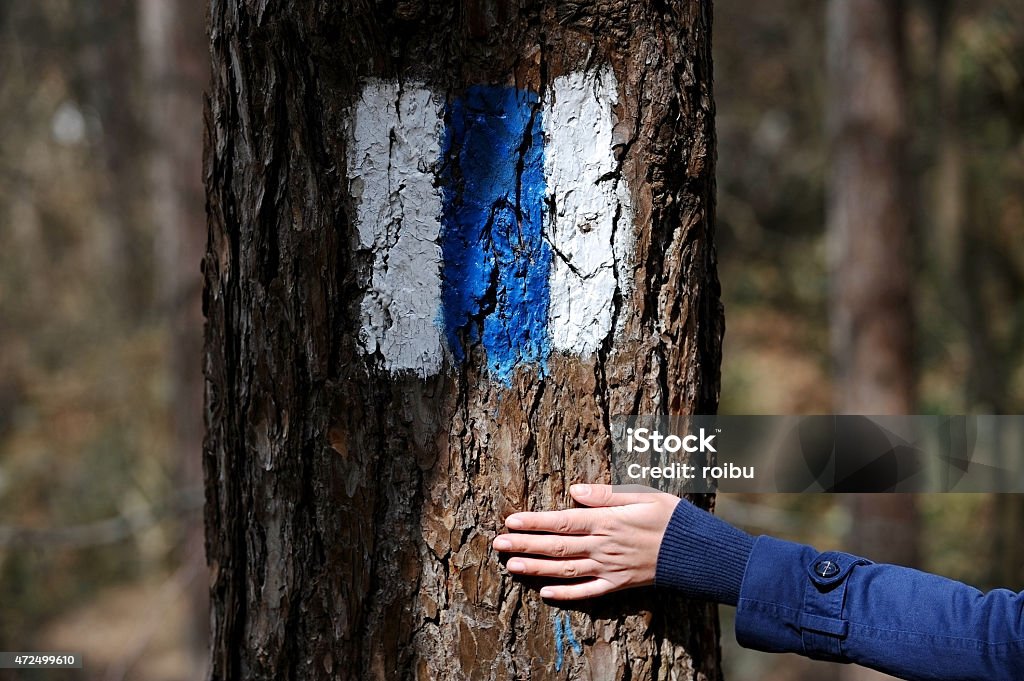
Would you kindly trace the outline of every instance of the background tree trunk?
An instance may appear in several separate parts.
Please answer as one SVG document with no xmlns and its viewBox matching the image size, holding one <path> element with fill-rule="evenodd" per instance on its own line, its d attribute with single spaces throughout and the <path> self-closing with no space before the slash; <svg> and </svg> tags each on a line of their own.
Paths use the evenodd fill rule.
<svg viewBox="0 0 1024 681">
<path fill-rule="evenodd" d="M 210 226 L 205 272 L 207 441 L 205 446 L 207 550 L 211 573 L 213 641 L 212 678 L 476 679 L 719 679 L 716 608 L 641 590 L 563 609 L 541 601 L 534 588 L 505 574 L 489 544 L 507 513 L 565 505 L 570 482 L 609 478 L 610 418 L 627 413 L 714 413 L 718 399 L 722 319 L 714 251 L 714 137 L 708 1 L 523 3 L 495 0 L 462 3 L 260 2 L 256 0 L 214 0 L 210 10 L 213 80 L 206 117 L 205 175 Z M 369 99 L 367 83 L 397 83 L 384 107 L 397 113 L 377 170 L 393 178 L 392 162 L 424 129 L 413 124 L 416 92 L 432 90 L 448 102 L 445 124 L 457 125 L 453 102 L 478 83 L 537 93 L 531 122 L 575 72 L 582 75 L 580 102 L 599 101 L 595 83 L 617 83 L 607 96 L 617 122 L 610 136 L 584 140 L 574 150 L 582 159 L 613 145 L 617 163 L 593 183 L 611 182 L 614 211 L 585 216 L 612 235 L 600 251 L 614 292 L 604 309 L 605 331 L 578 339 L 581 348 L 502 368 L 468 329 L 459 347 L 449 338 L 438 371 L 389 370 L 395 347 L 373 344 L 356 331 L 366 323 L 368 291 L 396 269 L 401 232 L 385 245 L 365 243 L 360 213 L 373 190 L 355 170 L 368 161 L 352 148 L 358 108 Z M 419 229 L 421 206 L 402 177 L 384 204 L 398 231 Z M 451 151 L 438 162 L 421 153 L 410 171 L 452 181 L 459 201 L 470 186 Z M 470 322 L 485 330 L 512 294 L 532 294 L 520 280 L 478 302 Z M 544 201 L 549 221 L 574 200 L 554 183 Z M 518 205 L 525 164 L 518 161 L 515 218 L 522 227 L 527 209 Z M 592 124 L 583 108 L 561 130 Z M 559 240 L 546 222 L 544 242 L 526 261 Z M 553 266 L 586 267 L 559 251 Z M 524 135 L 520 160 L 541 140 Z M 591 304 L 569 294 L 556 304 Z M 591 222 L 568 225 L 587 234 Z M 501 208 L 490 206 L 495 230 Z"/>
<path fill-rule="evenodd" d="M 904 174 L 907 131 L 902 37 L 903 3 L 878 0 L 833 0 L 828 8 L 830 108 L 828 112 L 831 158 L 827 221 L 829 236 L 833 356 L 837 375 L 835 408 L 842 412 L 866 414 L 907 414 L 913 409 L 915 380 L 913 368 L 912 262 L 910 254 L 910 219 L 911 193 Z"/>
<path fill-rule="evenodd" d="M 914 410 L 916 378 L 914 368 L 910 208 L 913 204 L 905 169 L 907 137 L 907 111 L 903 33 L 904 10 L 902 0 L 831 0 L 828 12 L 829 126 L 831 161 L 827 212 L 831 289 L 830 303 L 833 364 L 835 371 L 835 409 L 838 413 L 871 415 L 908 414 Z M 919 523 L 913 494 L 879 495 L 851 495 L 843 500 L 853 521 L 845 548 L 878 561 L 917 566 Z M 841 679 L 860 680 L 891 677 L 865 668 L 848 666 L 840 672 Z"/>
<path fill-rule="evenodd" d="M 178 486 L 188 491 L 202 486 L 203 405 L 201 279 L 199 264 L 203 259 L 206 237 L 202 177 L 202 150 L 196 140 L 201 138 L 203 91 L 208 81 L 209 63 L 205 40 L 203 2 L 184 0 L 138 0 L 138 22 L 147 109 L 146 128 L 149 147 L 149 201 L 156 230 L 156 263 L 158 267 L 158 306 L 164 310 L 170 326 L 168 356 L 169 368 L 172 460 L 178 464 L 175 476 Z M 203 527 L 197 514 L 184 519 L 182 557 L 188 579 L 189 633 L 190 652 L 199 662 L 206 654 L 209 638 L 209 601 L 207 580 L 202 576 L 204 558 Z"/>
</svg>

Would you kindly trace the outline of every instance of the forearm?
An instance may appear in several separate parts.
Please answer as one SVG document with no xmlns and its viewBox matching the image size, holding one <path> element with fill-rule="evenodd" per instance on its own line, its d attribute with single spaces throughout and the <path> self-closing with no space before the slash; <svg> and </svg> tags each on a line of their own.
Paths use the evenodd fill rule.
<svg viewBox="0 0 1024 681">
<path fill-rule="evenodd" d="M 1001 681 L 1019 678 L 1024 663 L 1024 634 L 1021 615 L 1024 597 L 1004 589 L 985 594 L 964 584 L 904 567 L 873 564 L 858 557 L 840 553 L 820 553 L 811 547 L 760 536 L 753 547 L 744 577 L 736 619 L 737 640 L 746 647 L 773 652 L 795 652 L 815 658 L 857 663 L 909 680 Z"/>
<path fill-rule="evenodd" d="M 1003 589 L 984 594 L 964 584 L 911 569 L 878 564 L 844 553 L 820 553 L 811 547 L 763 536 L 755 539 L 683 501 L 675 511 L 667 529 L 659 555 L 656 585 L 681 590 L 691 596 L 737 605 L 736 630 L 738 641 L 746 647 L 772 652 L 792 652 L 820 659 L 862 664 L 905 679 L 954 680 L 984 679 L 988 681 L 1019 678 L 1024 664 L 1024 596 Z"/>
</svg>

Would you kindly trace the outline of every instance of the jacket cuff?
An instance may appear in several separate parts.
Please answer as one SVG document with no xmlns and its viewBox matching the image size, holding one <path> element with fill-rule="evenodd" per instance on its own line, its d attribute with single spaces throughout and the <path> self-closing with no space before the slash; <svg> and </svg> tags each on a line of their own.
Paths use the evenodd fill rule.
<svg viewBox="0 0 1024 681">
<path fill-rule="evenodd" d="M 820 553 L 812 547 L 761 535 L 754 543 L 742 583 L 735 623 L 737 641 L 744 647 L 770 652 L 796 652 L 816 659 L 843 660 L 845 653 L 844 646 L 850 626 L 844 610 L 847 579 L 854 569 L 871 562 L 860 557 L 838 552 Z"/>
<path fill-rule="evenodd" d="M 681 500 L 677 505 L 666 529 L 660 548 L 657 564 L 655 582 L 656 586 L 677 589 L 692 597 L 733 605 L 738 603 L 745 570 L 755 539 L 685 500 Z"/>
</svg>

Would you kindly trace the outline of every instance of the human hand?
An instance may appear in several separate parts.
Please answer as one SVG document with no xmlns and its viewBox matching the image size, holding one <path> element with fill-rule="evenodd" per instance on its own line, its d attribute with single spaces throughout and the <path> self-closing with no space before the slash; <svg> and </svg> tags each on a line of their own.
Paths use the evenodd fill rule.
<svg viewBox="0 0 1024 681">
<path fill-rule="evenodd" d="M 492 544 L 497 551 L 514 554 L 505 565 L 510 572 L 525 576 L 583 580 L 575 583 L 544 586 L 539 593 L 542 597 L 557 600 L 573 600 L 594 597 L 622 589 L 653 584 L 661 542 L 679 498 L 663 492 L 614 492 L 611 485 L 583 484 L 570 486 L 570 494 L 579 503 L 589 507 L 541 512 L 523 512 L 510 515 L 504 524 L 513 533 L 498 535 Z M 526 534 L 521 532 L 543 532 L 545 534 Z"/>
</svg>

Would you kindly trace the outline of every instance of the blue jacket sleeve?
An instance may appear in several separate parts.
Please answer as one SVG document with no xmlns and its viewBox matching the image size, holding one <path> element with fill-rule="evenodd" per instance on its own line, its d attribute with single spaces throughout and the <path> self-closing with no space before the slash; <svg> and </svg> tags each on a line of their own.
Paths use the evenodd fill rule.
<svg viewBox="0 0 1024 681">
<path fill-rule="evenodd" d="M 762 536 L 753 543 L 742 581 L 736 615 L 736 638 L 745 647 L 772 652 L 793 652 L 819 659 L 857 663 L 910 681 L 1005 681 L 1024 678 L 1024 594 L 1001 589 L 986 594 L 964 584 L 908 568 L 873 563 L 857 556 L 835 552 L 820 553 L 811 547 Z"/>
</svg>

